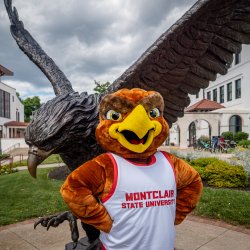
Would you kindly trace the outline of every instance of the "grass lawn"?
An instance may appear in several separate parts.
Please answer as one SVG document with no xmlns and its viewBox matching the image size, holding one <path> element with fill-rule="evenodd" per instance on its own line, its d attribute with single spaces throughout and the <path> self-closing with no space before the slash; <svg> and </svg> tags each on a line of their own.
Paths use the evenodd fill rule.
<svg viewBox="0 0 250 250">
<path fill-rule="evenodd" d="M 57 163 L 61 163 L 63 162 L 60 156 L 61 155 L 55 154 L 53 154 L 51 155 L 42 162 L 41 164 L 46 164 Z M 13 167 L 23 166 L 27 166 L 27 160 L 21 160 L 23 161 L 18 161 L 13 164 L 15 166 Z"/>
<path fill-rule="evenodd" d="M 226 189 L 216 189 L 212 188 L 204 187 L 202 196 L 200 201 L 198 205 L 193 214 L 209 218 L 217 219 L 236 225 L 244 225 L 248 228 L 250 228 L 250 191 L 241 191 Z"/>
<path fill-rule="evenodd" d="M 47 175 L 51 169 L 39 169 L 37 179 L 33 179 L 26 170 L 7 175 L 0 176 L 0 226 L 17 222 L 30 218 L 57 213 L 58 212 L 68 210 L 60 195 L 59 191 L 62 181 L 48 180 Z M 240 224 L 250 228 L 250 192 L 224 189 L 217 189 L 205 187 L 203 191 L 202 197 L 198 205 L 193 214 L 210 218 L 222 220 L 234 224 Z"/>
<path fill-rule="evenodd" d="M 0 225 L 4 225 L 14 223 L 18 221 L 22 221 L 29 218 L 36 217 L 44 215 L 53 214 L 57 212 L 67 210 L 66 206 L 59 192 L 62 181 L 48 180 L 47 175 L 51 169 L 39 169 L 37 179 L 32 178 L 28 173 L 28 171 L 20 171 L 12 174 L 0 176 Z"/>
<path fill-rule="evenodd" d="M 41 164 L 46 164 L 57 163 L 61 163 L 63 162 L 60 156 L 61 155 L 55 154 L 53 154 L 51 155 L 42 162 Z"/>
</svg>

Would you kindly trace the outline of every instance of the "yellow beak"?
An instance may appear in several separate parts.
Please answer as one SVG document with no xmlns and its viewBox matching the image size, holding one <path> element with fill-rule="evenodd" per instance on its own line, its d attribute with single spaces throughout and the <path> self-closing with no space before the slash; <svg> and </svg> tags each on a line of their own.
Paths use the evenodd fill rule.
<svg viewBox="0 0 250 250">
<path fill-rule="evenodd" d="M 161 133 L 162 129 L 161 123 L 155 120 L 150 120 L 148 115 L 144 107 L 140 104 L 135 107 L 132 111 L 123 121 L 119 123 L 115 123 L 110 126 L 109 131 L 110 136 L 118 141 L 121 145 L 130 150 L 137 153 L 141 153 L 145 151 L 151 144 L 154 138 Z"/>
</svg>

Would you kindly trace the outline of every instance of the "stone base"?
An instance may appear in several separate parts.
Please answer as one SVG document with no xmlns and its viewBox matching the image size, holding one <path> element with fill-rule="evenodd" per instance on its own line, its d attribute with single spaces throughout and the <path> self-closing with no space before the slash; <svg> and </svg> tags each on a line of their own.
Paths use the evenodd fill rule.
<svg viewBox="0 0 250 250">
<path fill-rule="evenodd" d="M 88 241 L 88 238 L 86 237 L 84 237 L 80 239 L 77 244 L 76 248 L 74 248 L 74 244 L 75 243 L 71 242 L 65 245 L 65 250 L 101 250 L 101 244 L 99 240 L 97 240 L 93 243 L 90 245 Z"/>
<path fill-rule="evenodd" d="M 82 238 L 78 241 L 76 248 L 72 248 L 74 247 L 74 243 L 72 242 L 69 243 L 65 245 L 65 250 L 85 250 L 85 249 L 87 250 L 90 245 L 88 242 L 88 238 L 86 237 Z"/>
</svg>

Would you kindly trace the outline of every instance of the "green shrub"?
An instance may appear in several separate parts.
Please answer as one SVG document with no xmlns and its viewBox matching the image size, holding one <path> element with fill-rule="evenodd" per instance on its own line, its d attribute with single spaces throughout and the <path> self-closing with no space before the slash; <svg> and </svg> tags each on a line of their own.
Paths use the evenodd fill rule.
<svg viewBox="0 0 250 250">
<path fill-rule="evenodd" d="M 206 167 L 206 166 L 216 162 L 220 161 L 220 160 L 216 158 L 212 158 L 213 157 L 209 158 L 200 158 L 193 160 L 190 161 L 190 165 L 195 166 L 202 168 Z"/>
<path fill-rule="evenodd" d="M 201 167 L 197 165 L 192 165 L 192 166 L 199 174 L 202 180 L 206 180 L 206 173 L 205 172 L 206 168 L 205 167 Z"/>
<path fill-rule="evenodd" d="M 247 140 L 249 135 L 248 133 L 244 132 L 238 132 L 234 135 L 234 139 L 237 143 L 238 142 L 242 140 Z"/>
<path fill-rule="evenodd" d="M 225 140 L 229 140 L 232 141 L 234 139 L 233 132 L 229 131 L 225 132 L 224 132 L 220 135 L 223 136 Z"/>
<path fill-rule="evenodd" d="M 0 160 L 2 160 L 9 157 L 11 155 L 7 154 L 0 154 Z"/>
<path fill-rule="evenodd" d="M 210 143 L 210 138 L 207 136 L 202 135 L 202 136 L 199 137 L 201 138 L 197 139 L 206 143 Z"/>
<path fill-rule="evenodd" d="M 220 160 L 219 165 L 217 161 L 217 163 L 213 163 L 209 165 L 205 168 L 205 176 L 207 180 L 209 185 L 216 187 L 226 187 L 230 188 L 241 187 L 246 187 L 248 184 L 248 178 L 247 173 L 242 166 L 233 166 L 226 162 Z"/>
<path fill-rule="evenodd" d="M 238 145 L 243 147 L 246 148 L 250 146 L 250 140 L 242 140 L 238 142 Z"/>
<path fill-rule="evenodd" d="M 208 185 L 215 187 L 225 187 L 229 188 L 236 187 L 246 187 L 248 184 L 248 175 L 243 166 L 234 166 L 224 161 L 214 158 L 201 158 L 190 161 L 190 163 L 199 173 L 203 181 L 207 181 Z"/>
<path fill-rule="evenodd" d="M 19 171 L 17 169 L 13 168 L 13 166 L 9 164 L 10 165 L 1 166 L 0 169 L 0 175 L 5 175 L 13 173 Z"/>
<path fill-rule="evenodd" d="M 205 171 L 207 166 L 213 163 L 215 163 L 219 161 L 217 158 L 200 158 L 192 160 L 188 163 L 193 166 L 200 175 L 202 179 L 202 180 L 206 180 L 207 179 L 206 176 L 206 171 Z"/>
</svg>

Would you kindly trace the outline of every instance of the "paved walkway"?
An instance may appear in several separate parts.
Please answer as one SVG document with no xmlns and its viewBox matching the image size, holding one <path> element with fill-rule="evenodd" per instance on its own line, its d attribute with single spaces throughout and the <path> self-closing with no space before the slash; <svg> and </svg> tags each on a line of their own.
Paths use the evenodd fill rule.
<svg viewBox="0 0 250 250">
<path fill-rule="evenodd" d="M 38 165 L 38 169 L 41 168 L 54 168 L 56 167 L 65 166 L 65 163 L 50 163 L 52 164 L 48 164 Z M 29 168 L 26 166 L 22 166 L 15 168 L 19 170 L 19 171 L 23 170 L 27 170 Z"/>
<path fill-rule="evenodd" d="M 177 231 L 176 250 L 195 250 L 197 249 L 202 250 L 250 250 L 250 230 L 241 227 L 237 227 L 221 222 L 204 219 L 190 215 L 181 225 L 177 226 Z M 36 230 L 33 229 L 33 224 L 35 220 L 30 220 L 8 226 L 0 227 L 0 249 L 3 250 L 63 250 L 66 243 L 71 241 L 70 237 L 69 226 L 67 222 L 65 222 L 57 228 L 52 228 L 47 232 L 45 228 L 38 226 Z M 84 236 L 82 230 L 81 233 L 80 237 Z"/>
</svg>

